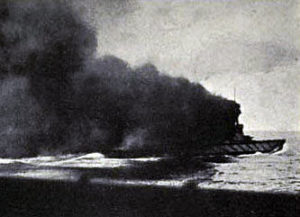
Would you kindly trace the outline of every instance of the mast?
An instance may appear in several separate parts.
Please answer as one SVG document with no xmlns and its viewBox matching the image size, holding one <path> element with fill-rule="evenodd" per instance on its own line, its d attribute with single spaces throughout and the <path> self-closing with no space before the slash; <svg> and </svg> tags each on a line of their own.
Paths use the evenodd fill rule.
<svg viewBox="0 0 300 217">
<path fill-rule="evenodd" d="M 234 94 L 233 92 L 234 96 L 234 102 L 236 102 L 236 87 L 234 87 Z M 235 123 L 236 127 L 237 126 L 239 125 L 238 118 L 237 116 Z"/>
<path fill-rule="evenodd" d="M 236 88 L 234 86 L 234 103 L 236 100 Z"/>
</svg>

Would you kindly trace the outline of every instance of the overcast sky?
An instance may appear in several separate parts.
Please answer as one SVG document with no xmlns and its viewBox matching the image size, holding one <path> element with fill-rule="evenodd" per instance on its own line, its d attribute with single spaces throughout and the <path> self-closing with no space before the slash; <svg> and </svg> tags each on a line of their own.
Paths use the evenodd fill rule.
<svg viewBox="0 0 300 217">
<path fill-rule="evenodd" d="M 129 62 L 133 67 L 148 62 L 155 64 L 160 71 L 175 76 L 183 76 L 194 82 L 199 82 L 212 92 L 225 97 L 233 99 L 233 88 L 237 89 L 237 101 L 241 104 L 242 112 L 240 119 L 245 125 L 246 130 L 300 130 L 300 51 L 300 0 L 270 0 L 266 1 L 250 0 L 139 0 L 76 0 L 76 6 L 94 27 L 98 34 L 98 49 L 97 55 L 112 54 Z"/>
</svg>

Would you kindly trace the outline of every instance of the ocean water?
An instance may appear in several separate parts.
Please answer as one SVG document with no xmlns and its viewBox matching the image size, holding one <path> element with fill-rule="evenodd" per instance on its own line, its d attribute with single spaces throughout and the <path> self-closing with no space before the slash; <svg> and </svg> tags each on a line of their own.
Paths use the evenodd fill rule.
<svg viewBox="0 0 300 217">
<path fill-rule="evenodd" d="M 59 180 L 74 182 L 83 181 L 93 183 L 106 183 L 114 185 L 153 185 L 170 186 L 178 188 L 186 187 L 190 187 L 202 189 L 225 189 L 247 191 L 272 192 L 280 192 L 296 194 L 300 192 L 300 132 L 251 132 L 255 139 L 266 139 L 285 138 L 287 141 L 283 150 L 272 154 L 264 154 L 258 153 L 251 155 L 243 155 L 236 157 L 225 156 L 219 159 L 198 157 L 184 164 L 176 159 L 170 157 L 156 158 L 147 158 L 125 159 L 107 158 L 101 153 L 78 154 L 74 155 L 44 156 L 29 158 L 14 159 L 0 158 L 0 177 L 10 177 L 32 179 Z"/>
<path fill-rule="evenodd" d="M 284 146 L 283 150 L 272 154 L 267 154 L 257 153 L 253 155 L 242 155 L 235 158 L 232 163 L 221 163 L 215 164 L 217 172 L 215 174 L 211 183 L 199 184 L 204 187 L 226 189 L 241 190 L 262 191 L 279 192 L 300 193 L 300 136 L 299 132 L 282 132 L 278 133 L 272 132 L 251 132 L 257 139 L 280 138 L 285 138 L 287 141 Z"/>
</svg>

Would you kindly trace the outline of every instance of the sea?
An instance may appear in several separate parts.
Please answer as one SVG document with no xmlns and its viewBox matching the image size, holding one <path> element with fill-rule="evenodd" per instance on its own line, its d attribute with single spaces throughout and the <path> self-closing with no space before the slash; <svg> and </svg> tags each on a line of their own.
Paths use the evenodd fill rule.
<svg viewBox="0 0 300 217">
<path fill-rule="evenodd" d="M 129 158 L 121 159 L 105 157 L 102 153 L 71 154 L 51 156 L 41 156 L 30 158 L 20 158 L 16 159 L 0 158 L 0 177 L 6 177 L 26 179 L 30 179 L 53 180 L 71 182 L 86 182 L 94 184 L 101 183 L 112 185 L 136 185 L 167 186 L 177 188 L 191 187 L 201 189 L 220 189 L 244 191 L 265 192 L 278 192 L 292 194 L 298 194 L 300 191 L 300 132 L 248 132 L 256 139 L 274 139 L 285 138 L 286 140 L 283 150 L 275 153 L 267 154 L 257 153 L 250 155 L 243 155 L 235 157 L 229 156 L 225 156 L 220 158 L 202 157 L 196 157 L 184 163 L 176 158 L 168 157 Z"/>
</svg>

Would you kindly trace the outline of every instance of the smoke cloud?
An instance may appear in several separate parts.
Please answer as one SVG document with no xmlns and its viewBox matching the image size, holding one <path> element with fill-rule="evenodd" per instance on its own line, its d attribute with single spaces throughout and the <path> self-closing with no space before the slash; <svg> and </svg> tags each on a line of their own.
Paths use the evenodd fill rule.
<svg viewBox="0 0 300 217">
<path fill-rule="evenodd" d="M 178 154 L 190 154 L 221 142 L 234 136 L 234 124 L 240 112 L 239 105 L 232 101 L 211 94 L 200 84 L 192 83 L 183 78 L 174 78 L 161 73 L 151 63 L 135 68 L 130 67 L 125 61 L 113 56 L 93 57 L 97 47 L 95 31 L 83 20 L 78 12 L 65 1 L 0 1 L 0 79 L 1 92 L 0 111 L 1 129 L 0 147 L 1 157 L 17 157 L 47 154 L 88 152 L 100 151 L 106 154 L 115 149 L 145 151 L 149 153 Z"/>
</svg>

